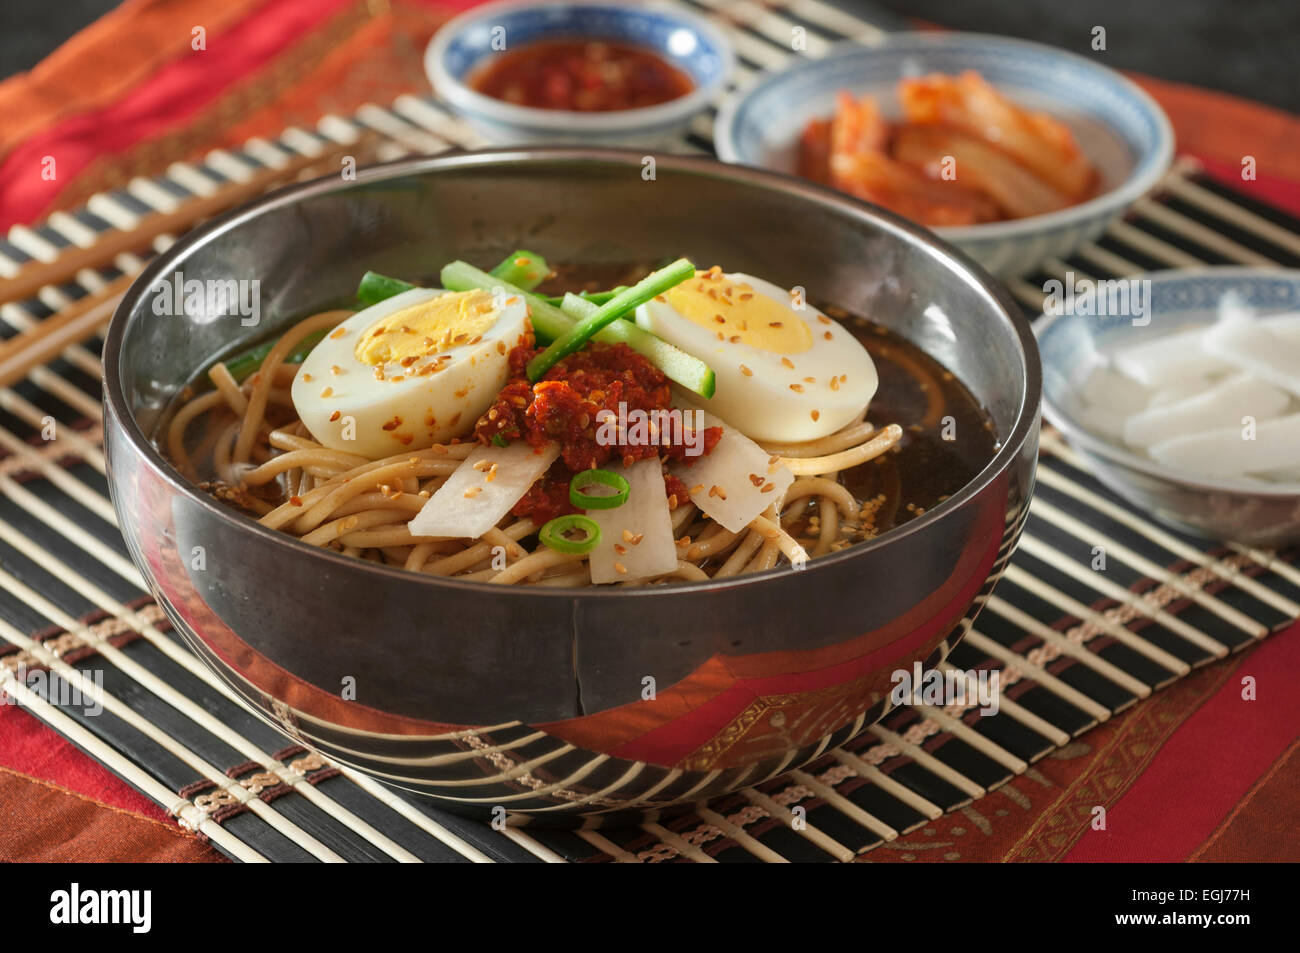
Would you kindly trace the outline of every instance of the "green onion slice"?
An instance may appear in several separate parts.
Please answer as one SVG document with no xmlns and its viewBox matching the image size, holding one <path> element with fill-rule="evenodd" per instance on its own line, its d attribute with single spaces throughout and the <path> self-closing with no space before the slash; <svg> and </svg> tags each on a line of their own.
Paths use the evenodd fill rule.
<svg viewBox="0 0 1300 953">
<path fill-rule="evenodd" d="M 586 516 L 572 514 L 554 518 L 545 524 L 539 532 L 539 540 L 549 548 L 560 553 L 573 554 L 586 554 L 594 550 L 600 541 L 601 532 L 598 524 Z M 582 540 L 571 539 L 567 533 L 580 532 L 586 534 Z"/>
<path fill-rule="evenodd" d="M 570 502 L 577 507 L 590 510 L 595 509 L 612 509 L 621 506 L 627 499 L 630 488 L 627 480 L 619 474 L 603 469 L 589 469 L 574 475 L 570 482 L 569 493 Z M 610 494 L 593 494 L 586 492 L 588 488 L 598 484 L 611 488 L 616 492 Z"/>
</svg>

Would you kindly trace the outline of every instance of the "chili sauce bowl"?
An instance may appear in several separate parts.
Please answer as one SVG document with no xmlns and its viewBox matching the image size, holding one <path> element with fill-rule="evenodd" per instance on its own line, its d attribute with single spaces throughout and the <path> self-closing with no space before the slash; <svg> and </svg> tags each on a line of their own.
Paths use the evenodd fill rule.
<svg viewBox="0 0 1300 953">
<path fill-rule="evenodd" d="M 720 30 L 704 18 L 675 7 L 591 3 L 553 4 L 508 0 L 476 7 L 450 20 L 436 32 L 425 53 L 425 71 L 436 93 L 489 142 L 505 144 L 556 143 L 619 146 L 658 146 L 679 141 L 693 118 L 722 93 L 734 62 L 731 46 Z M 693 88 L 681 97 L 653 106 L 594 112 L 549 109 L 515 104 L 478 92 L 469 79 L 493 57 L 535 42 L 578 39 L 601 40 L 631 45 L 653 53 L 688 76 Z"/>
</svg>

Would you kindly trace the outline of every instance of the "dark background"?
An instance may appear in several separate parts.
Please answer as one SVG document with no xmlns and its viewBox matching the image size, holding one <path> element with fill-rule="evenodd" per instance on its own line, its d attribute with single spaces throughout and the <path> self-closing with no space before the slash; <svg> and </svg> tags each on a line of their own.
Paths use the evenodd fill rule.
<svg viewBox="0 0 1300 953">
<path fill-rule="evenodd" d="M 1138 70 L 1158 77 L 1216 89 L 1293 111 L 1300 110 L 1300 72 L 1296 47 L 1300 40 L 1300 1 L 1283 0 L 984 0 L 838 0 L 840 6 L 862 13 L 884 26 L 896 25 L 900 16 L 918 18 L 950 28 L 1023 37 L 1089 54 L 1092 27 L 1100 25 L 1107 29 L 1105 62 L 1118 68 Z M 30 68 L 63 40 L 116 5 L 116 0 L 0 0 L 0 77 Z"/>
</svg>

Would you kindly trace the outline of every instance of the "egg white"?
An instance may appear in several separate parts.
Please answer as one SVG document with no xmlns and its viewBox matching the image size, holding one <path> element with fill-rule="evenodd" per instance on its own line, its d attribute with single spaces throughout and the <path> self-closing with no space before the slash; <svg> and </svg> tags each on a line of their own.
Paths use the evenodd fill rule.
<svg viewBox="0 0 1300 953">
<path fill-rule="evenodd" d="M 356 358 L 357 338 L 384 317 L 447 293 L 440 289 L 412 289 L 358 312 L 321 340 L 300 367 L 290 390 L 294 406 L 313 437 L 324 446 L 377 459 L 407 450 L 423 449 L 463 434 L 486 412 L 508 378 L 508 351 L 522 341 L 528 329 L 527 304 L 517 295 L 498 302 L 495 320 L 478 341 L 432 350 L 407 369 L 392 361 L 383 367 L 384 379 L 376 379 L 375 368 Z M 432 374 L 419 374 L 420 368 L 441 358 L 442 369 Z"/>
<path fill-rule="evenodd" d="M 712 399 L 691 398 L 754 440 L 774 442 L 802 442 L 826 436 L 857 420 L 868 406 L 879 384 L 872 357 L 851 332 L 806 302 L 800 310 L 793 306 L 790 292 L 762 279 L 742 273 L 724 274 L 725 278 L 752 286 L 753 292 L 771 299 L 787 312 L 791 320 L 806 324 L 812 335 L 812 347 L 799 353 L 784 354 L 761 349 L 740 341 L 719 340 L 717 331 L 688 320 L 667 302 L 654 299 L 637 309 L 637 324 L 709 364 L 715 372 L 716 392 Z"/>
</svg>

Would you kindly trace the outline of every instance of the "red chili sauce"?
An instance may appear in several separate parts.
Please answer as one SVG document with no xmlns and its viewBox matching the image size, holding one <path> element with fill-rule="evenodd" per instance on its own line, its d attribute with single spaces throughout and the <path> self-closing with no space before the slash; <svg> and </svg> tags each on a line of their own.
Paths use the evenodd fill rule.
<svg viewBox="0 0 1300 953">
<path fill-rule="evenodd" d="M 616 460 L 624 465 L 655 456 L 673 460 L 685 460 L 686 444 L 672 440 L 681 435 L 665 430 L 654 443 L 626 443 L 626 435 L 613 428 L 616 440 L 600 440 L 604 409 L 617 416 L 622 403 L 626 412 L 671 409 L 669 379 L 657 368 L 624 344 L 606 345 L 593 343 L 562 360 L 533 385 L 527 380 L 526 365 L 539 350 L 526 345 L 517 346 L 509 354 L 509 380 L 490 409 L 476 422 L 474 434 L 481 443 L 523 440 L 538 448 L 553 440 L 561 444 L 561 455 L 544 478 L 533 485 L 511 512 L 518 517 L 530 517 L 539 525 L 559 515 L 580 512 L 569 503 L 568 488 L 574 473 Z M 674 476 L 665 474 L 666 492 L 680 503 L 688 499 L 687 487 Z M 720 426 L 705 429 L 701 454 L 710 453 L 723 434 Z"/>
<path fill-rule="evenodd" d="M 536 42 L 490 56 L 488 64 L 470 79 L 470 86 L 480 93 L 515 104 L 537 108 L 589 112 L 623 110 L 660 104 L 683 96 L 693 88 L 692 79 L 657 54 L 635 46 L 607 41 L 572 40 Z"/>
</svg>

